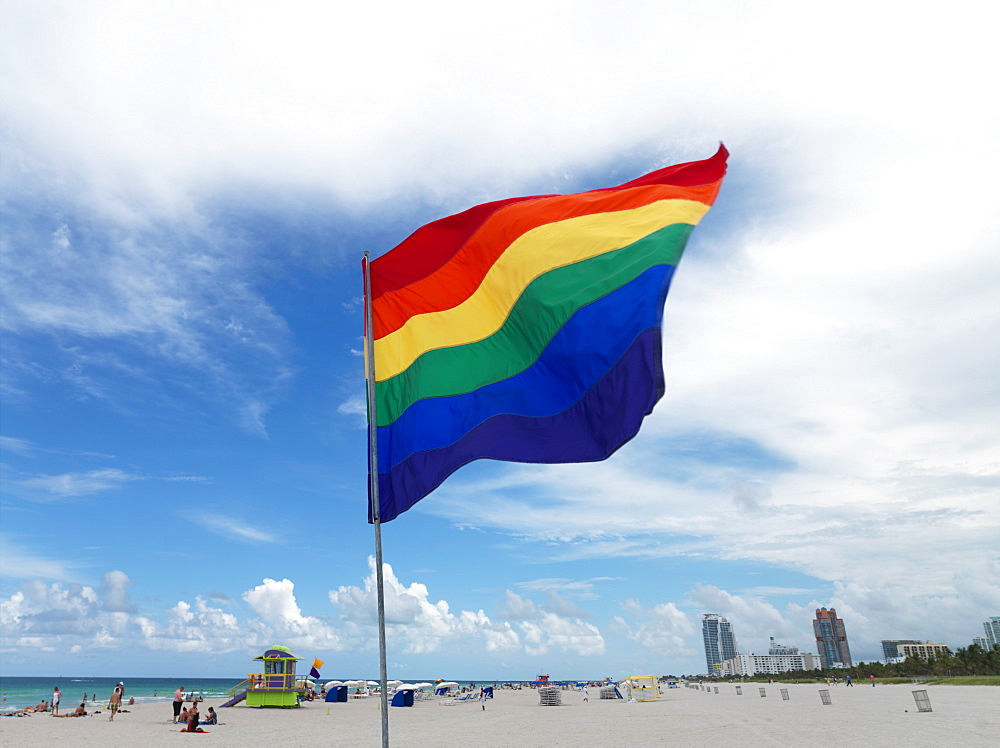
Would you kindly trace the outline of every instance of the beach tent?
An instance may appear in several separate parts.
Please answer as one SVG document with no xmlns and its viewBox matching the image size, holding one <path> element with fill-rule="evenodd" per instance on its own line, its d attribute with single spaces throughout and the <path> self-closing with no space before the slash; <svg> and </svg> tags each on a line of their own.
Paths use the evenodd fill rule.
<svg viewBox="0 0 1000 748">
<path fill-rule="evenodd" d="M 348 686 L 334 686 L 328 690 L 325 699 L 326 702 L 347 702 L 348 698 Z"/>
<path fill-rule="evenodd" d="M 414 690 L 410 688 L 403 690 L 397 690 L 397 691 L 392 698 L 391 706 L 398 707 L 412 707 L 414 702 Z"/>
</svg>

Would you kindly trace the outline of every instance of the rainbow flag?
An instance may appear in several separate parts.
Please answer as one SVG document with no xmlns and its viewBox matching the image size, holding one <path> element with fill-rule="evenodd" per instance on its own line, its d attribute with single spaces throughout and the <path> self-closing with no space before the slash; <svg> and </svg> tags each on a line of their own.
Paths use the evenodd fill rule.
<svg viewBox="0 0 1000 748">
<path fill-rule="evenodd" d="M 603 461 L 633 437 L 664 392 L 660 328 L 666 293 L 690 233 L 715 200 L 725 173 L 728 153 L 723 145 L 711 159 L 667 167 L 618 186 L 578 194 L 519 197 L 483 204 L 423 226 L 394 249 L 370 263 L 371 333 L 374 363 L 379 519 L 388 522 L 429 494 L 459 467 L 479 458 L 535 463 Z"/>
</svg>

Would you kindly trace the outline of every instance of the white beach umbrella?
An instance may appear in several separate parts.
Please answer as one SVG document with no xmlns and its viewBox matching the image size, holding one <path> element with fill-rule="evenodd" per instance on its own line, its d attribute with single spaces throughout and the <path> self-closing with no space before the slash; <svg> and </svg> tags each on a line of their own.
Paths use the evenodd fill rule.
<svg viewBox="0 0 1000 748">
<path fill-rule="evenodd" d="M 459 683 L 452 681 L 447 681 L 436 684 L 435 688 L 440 688 L 444 687 L 445 688 L 458 687 Z"/>
<path fill-rule="evenodd" d="M 411 684 L 402 683 L 396 686 L 396 691 L 417 690 L 415 686 Z"/>
<path fill-rule="evenodd" d="M 387 682 L 387 686 L 397 686 L 403 683 L 402 681 L 398 680 L 388 680 Z"/>
<path fill-rule="evenodd" d="M 367 683 L 368 686 L 379 686 L 380 684 L 378 681 L 368 680 Z"/>
<path fill-rule="evenodd" d="M 422 683 L 418 683 L 414 684 L 414 688 L 419 689 L 432 687 L 432 684 L 425 682 L 420 682 Z"/>
<path fill-rule="evenodd" d="M 350 687 L 357 687 L 363 685 L 365 685 L 364 681 L 350 680 L 343 683 L 343 685 Z"/>
<path fill-rule="evenodd" d="M 333 680 L 326 683 L 324 687 L 328 689 L 334 687 L 345 685 L 341 681 Z"/>
</svg>

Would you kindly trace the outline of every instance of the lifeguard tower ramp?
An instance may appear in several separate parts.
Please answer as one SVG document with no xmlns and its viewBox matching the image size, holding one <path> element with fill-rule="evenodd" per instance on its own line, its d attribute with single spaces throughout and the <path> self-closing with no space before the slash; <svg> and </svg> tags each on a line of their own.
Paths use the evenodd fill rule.
<svg viewBox="0 0 1000 748">
<path fill-rule="evenodd" d="M 620 681 L 619 686 L 627 688 L 630 692 L 630 699 L 641 702 L 648 701 L 654 701 L 658 699 L 660 694 L 657 676 L 651 675 L 630 675 Z"/>
</svg>

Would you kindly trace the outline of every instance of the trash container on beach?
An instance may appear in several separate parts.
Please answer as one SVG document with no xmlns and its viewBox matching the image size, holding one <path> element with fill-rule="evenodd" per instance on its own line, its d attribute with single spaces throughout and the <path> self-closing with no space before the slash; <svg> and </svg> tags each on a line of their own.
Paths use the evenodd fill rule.
<svg viewBox="0 0 1000 748">
<path fill-rule="evenodd" d="M 933 712 L 927 690 L 914 690 L 912 693 L 919 712 Z"/>
</svg>

